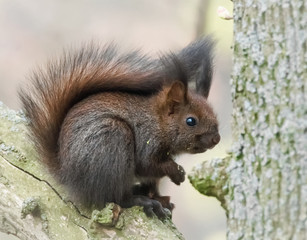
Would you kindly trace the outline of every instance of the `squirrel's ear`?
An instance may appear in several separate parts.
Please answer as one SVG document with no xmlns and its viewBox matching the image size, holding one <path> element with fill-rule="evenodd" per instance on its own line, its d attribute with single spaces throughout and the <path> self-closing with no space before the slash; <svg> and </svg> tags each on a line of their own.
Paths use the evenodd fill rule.
<svg viewBox="0 0 307 240">
<path fill-rule="evenodd" d="M 210 37 L 203 38 L 193 42 L 179 52 L 177 55 L 178 58 L 186 70 L 186 74 L 189 82 L 195 82 L 195 89 L 197 93 L 207 98 L 209 94 L 210 89 L 212 80 L 213 64 L 213 52 L 215 41 Z"/>
<path fill-rule="evenodd" d="M 172 84 L 167 93 L 166 103 L 168 110 L 168 115 L 175 113 L 176 109 L 179 105 L 185 104 L 187 100 L 187 89 L 185 85 L 181 82 L 179 81 L 177 81 Z"/>
</svg>

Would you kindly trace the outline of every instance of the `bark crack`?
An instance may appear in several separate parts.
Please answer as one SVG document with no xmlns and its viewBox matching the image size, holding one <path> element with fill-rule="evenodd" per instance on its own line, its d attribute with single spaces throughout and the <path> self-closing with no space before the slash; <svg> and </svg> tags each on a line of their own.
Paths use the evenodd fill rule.
<svg viewBox="0 0 307 240">
<path fill-rule="evenodd" d="M 51 189 L 61 200 L 62 201 L 67 205 L 69 203 L 72 205 L 79 215 L 87 219 L 91 219 L 89 217 L 83 214 L 82 213 L 78 207 L 71 201 L 66 201 L 56 189 L 47 181 L 38 177 L 32 173 L 24 169 L 13 163 L 7 159 L 1 153 L 0 156 L 10 165 L 27 174 L 35 179 L 48 185 Z M 19 150 L 15 150 L 15 153 L 19 154 L 24 159 L 26 159 L 27 158 L 18 151 Z"/>
</svg>

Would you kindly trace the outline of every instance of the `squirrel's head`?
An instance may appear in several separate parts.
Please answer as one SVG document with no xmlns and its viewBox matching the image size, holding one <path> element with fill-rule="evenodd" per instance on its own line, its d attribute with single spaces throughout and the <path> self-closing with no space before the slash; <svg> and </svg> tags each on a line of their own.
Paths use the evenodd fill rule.
<svg viewBox="0 0 307 240">
<path fill-rule="evenodd" d="M 218 123 L 217 118 L 207 100 L 211 86 L 212 79 L 213 57 L 212 53 L 214 45 L 214 41 L 209 37 L 194 42 L 186 47 L 177 54 L 169 55 L 161 59 L 162 64 L 165 70 L 165 74 L 166 84 L 157 96 L 157 106 L 158 116 L 160 116 L 161 126 L 165 135 L 164 138 L 170 142 L 174 154 L 182 152 L 193 153 L 200 153 L 212 148 L 220 142 L 220 136 L 218 130 Z M 194 82 L 195 87 L 195 91 L 189 89 L 188 84 Z"/>
<path fill-rule="evenodd" d="M 200 153 L 212 148 L 220 142 L 220 136 L 218 130 L 218 121 L 211 107 L 207 102 L 206 97 L 188 90 L 186 85 L 179 81 L 175 81 L 171 86 L 165 87 L 158 96 L 158 104 L 157 110 L 159 113 L 161 126 L 166 137 L 170 142 L 173 153 Z"/>
</svg>

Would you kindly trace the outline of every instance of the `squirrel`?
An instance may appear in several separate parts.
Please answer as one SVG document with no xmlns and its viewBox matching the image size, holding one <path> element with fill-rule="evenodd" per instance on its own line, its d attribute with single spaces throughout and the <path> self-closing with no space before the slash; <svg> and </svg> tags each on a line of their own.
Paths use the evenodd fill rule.
<svg viewBox="0 0 307 240">
<path fill-rule="evenodd" d="M 64 185 L 75 198 L 85 204 L 102 207 L 108 202 L 113 202 L 123 207 L 142 206 L 148 216 L 157 215 L 160 219 L 168 216 L 174 207 L 169 196 L 160 196 L 158 188 L 159 179 L 165 176 L 179 186 L 185 179 L 185 170 L 174 161 L 175 156 L 182 153 L 201 153 L 214 147 L 220 140 L 217 117 L 207 101 L 212 80 L 212 69 L 214 41 L 207 37 L 190 44 L 177 53 L 165 54 L 158 58 L 153 58 L 136 51 L 120 53 L 114 44 L 101 46 L 93 43 L 86 44 L 79 50 L 64 51 L 62 58 L 51 60 L 46 67 L 33 72 L 30 85 L 19 90 L 22 107 L 29 121 L 29 133 L 41 160 L 59 183 Z M 194 90 L 190 85 L 194 83 Z"/>
</svg>

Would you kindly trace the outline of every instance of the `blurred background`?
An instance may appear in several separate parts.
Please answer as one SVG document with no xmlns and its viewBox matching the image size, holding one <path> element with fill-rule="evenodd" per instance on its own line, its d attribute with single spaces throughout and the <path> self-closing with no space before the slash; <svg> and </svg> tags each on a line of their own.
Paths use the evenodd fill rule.
<svg viewBox="0 0 307 240">
<path fill-rule="evenodd" d="M 221 20 L 217 15 L 217 8 L 221 5 L 232 11 L 232 2 L 228 0 L 157 0 L 153 1 L 137 0 L 46 0 L 42 1 L 34 0 L 0 0 L 0 100 L 10 107 L 17 110 L 21 107 L 17 97 L 17 90 L 19 86 L 28 81 L 27 77 L 32 69 L 39 65 L 44 64 L 48 58 L 57 54 L 65 47 L 79 44 L 86 41 L 95 40 L 103 43 L 113 41 L 125 48 L 141 48 L 145 52 L 152 54 L 170 50 L 175 51 L 180 49 L 200 36 L 210 34 L 217 40 L 214 79 L 209 101 L 217 113 L 220 124 L 221 143 L 212 150 L 203 154 L 182 156 L 177 160 L 185 169 L 188 174 L 192 167 L 203 161 L 207 161 L 214 157 L 223 157 L 230 146 L 231 140 L 230 124 L 231 120 L 231 101 L 229 87 L 229 81 L 232 64 L 231 60 L 232 28 L 232 21 Z M 180 187 L 176 186 L 167 179 L 163 179 L 161 189 L 162 194 L 171 196 L 171 200 L 176 206 L 173 213 L 173 220 L 177 227 L 184 235 L 186 239 L 196 240 L 200 239 L 213 240 L 226 239 L 226 218 L 225 213 L 216 199 L 200 195 L 187 180 Z M 0 234 L 0 239 L 15 239 L 14 237 Z"/>
</svg>

